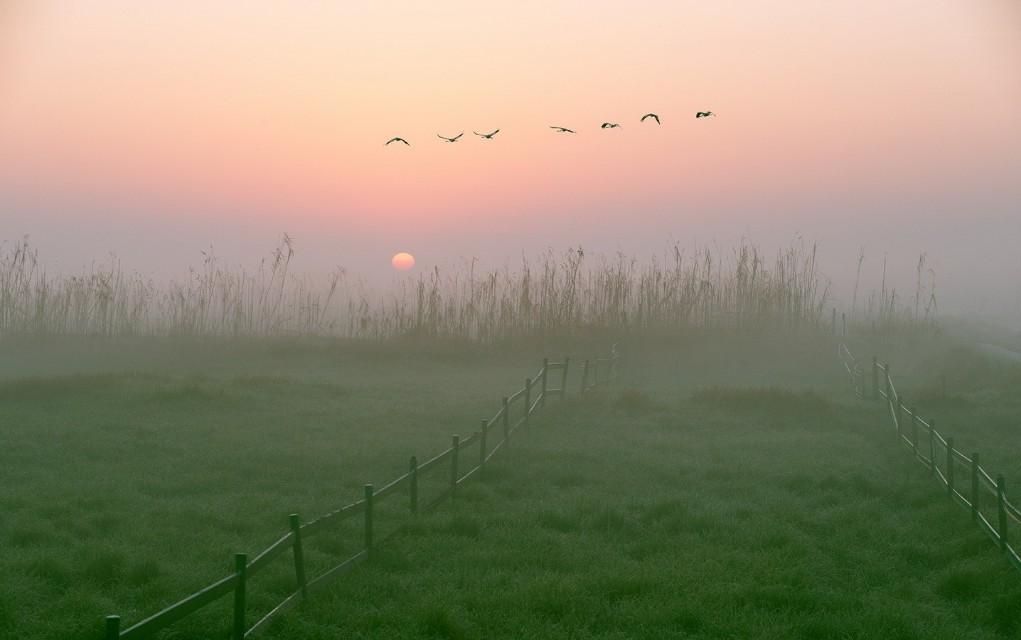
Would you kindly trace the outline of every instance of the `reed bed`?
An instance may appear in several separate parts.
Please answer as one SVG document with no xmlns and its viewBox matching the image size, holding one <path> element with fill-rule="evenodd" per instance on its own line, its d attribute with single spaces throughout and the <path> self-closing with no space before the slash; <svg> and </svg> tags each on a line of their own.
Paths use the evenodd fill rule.
<svg viewBox="0 0 1021 640">
<path fill-rule="evenodd" d="M 37 252 L 25 239 L 0 252 L 0 335 L 191 336 L 245 337 L 307 335 L 378 339 L 415 336 L 491 341 L 540 335 L 586 335 L 608 330 L 618 334 L 672 332 L 721 328 L 753 331 L 776 328 L 791 329 L 825 326 L 830 283 L 818 273 L 815 247 L 797 243 L 767 258 L 754 244 L 743 244 L 729 252 L 704 248 L 687 255 L 681 249 L 643 261 L 625 255 L 588 257 L 582 249 L 541 255 L 534 263 L 524 259 L 519 267 L 478 272 L 475 260 L 459 271 L 444 273 L 437 269 L 399 281 L 391 290 L 383 294 L 349 282 L 341 270 L 333 273 L 324 281 L 293 274 L 294 243 L 287 236 L 254 272 L 225 266 L 210 253 L 183 280 L 160 283 L 125 269 L 115 260 L 74 275 L 49 275 L 41 265 Z M 917 320 L 921 298 L 915 298 L 916 313 L 904 312 L 895 291 L 889 292 L 884 288 L 869 299 L 862 316 L 894 324 Z"/>
</svg>

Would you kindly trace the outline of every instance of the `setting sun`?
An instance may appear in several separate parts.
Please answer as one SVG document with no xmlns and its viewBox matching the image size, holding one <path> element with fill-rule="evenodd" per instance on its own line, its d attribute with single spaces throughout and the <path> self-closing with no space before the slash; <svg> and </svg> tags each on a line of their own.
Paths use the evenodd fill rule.
<svg viewBox="0 0 1021 640">
<path fill-rule="evenodd" d="M 392 257 L 391 262 L 392 265 L 395 269 L 404 271 L 413 268 L 415 264 L 415 260 L 414 256 L 406 252 L 399 252 Z"/>
</svg>

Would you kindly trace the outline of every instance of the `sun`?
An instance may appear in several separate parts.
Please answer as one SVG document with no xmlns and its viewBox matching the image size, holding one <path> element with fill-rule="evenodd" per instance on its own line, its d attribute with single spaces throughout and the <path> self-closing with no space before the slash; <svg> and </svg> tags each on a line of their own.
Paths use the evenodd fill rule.
<svg viewBox="0 0 1021 640">
<path fill-rule="evenodd" d="M 399 252 L 392 257 L 391 262 L 393 268 L 402 271 L 410 270 L 415 264 L 415 260 L 414 256 L 406 252 Z"/>
</svg>

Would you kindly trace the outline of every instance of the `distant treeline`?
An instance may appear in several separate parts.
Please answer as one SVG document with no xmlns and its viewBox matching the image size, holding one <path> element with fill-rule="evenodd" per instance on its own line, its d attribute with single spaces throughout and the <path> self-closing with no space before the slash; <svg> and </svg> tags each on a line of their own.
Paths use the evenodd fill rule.
<svg viewBox="0 0 1021 640">
<path fill-rule="evenodd" d="M 186 279 L 161 283 L 124 269 L 117 260 L 74 275 L 49 275 L 41 265 L 37 253 L 26 239 L 0 250 L 0 335 L 74 335 L 252 336 L 310 335 L 381 339 L 408 336 L 438 337 L 488 341 L 543 335 L 669 333 L 716 328 L 749 331 L 829 326 L 830 286 L 817 270 L 816 247 L 796 243 L 768 258 L 753 244 L 743 243 L 731 251 L 704 249 L 688 254 L 676 248 L 669 257 L 642 260 L 622 255 L 589 257 L 580 249 L 546 254 L 533 263 L 524 259 L 519 268 L 476 272 L 474 261 L 449 275 L 437 269 L 401 280 L 395 289 L 383 294 L 350 285 L 340 270 L 321 283 L 292 273 L 293 244 L 286 235 L 268 259 L 264 259 L 255 271 L 227 267 L 210 254 Z M 923 282 L 924 255 L 919 264 L 918 290 L 907 301 L 884 284 L 859 303 L 858 282 L 847 320 L 884 331 L 931 327 L 935 317 L 935 296 L 929 281 Z"/>
</svg>

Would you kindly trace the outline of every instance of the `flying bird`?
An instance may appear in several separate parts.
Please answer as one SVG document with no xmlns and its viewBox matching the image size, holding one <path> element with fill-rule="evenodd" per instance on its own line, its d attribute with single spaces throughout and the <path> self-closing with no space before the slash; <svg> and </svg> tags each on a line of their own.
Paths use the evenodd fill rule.
<svg viewBox="0 0 1021 640">
<path fill-rule="evenodd" d="M 695 114 L 696 119 L 706 117 L 712 116 L 716 116 L 716 114 L 710 111 L 700 111 Z"/>
<path fill-rule="evenodd" d="M 617 128 L 621 126 L 621 125 L 617 123 L 613 123 L 606 122 L 602 123 L 601 128 L 604 129 Z"/>
<path fill-rule="evenodd" d="M 559 126 L 550 126 L 550 128 L 556 130 L 556 132 L 563 133 L 576 133 L 575 131 L 568 128 L 563 127 Z"/>
<path fill-rule="evenodd" d="M 384 146 L 386 146 L 394 142 L 399 142 L 403 143 L 408 146 L 410 146 L 410 143 L 409 143 L 404 139 L 400 137 L 394 137 L 386 142 Z"/>
<path fill-rule="evenodd" d="M 658 115 L 653 113 L 648 113 L 643 116 L 642 117 L 640 121 L 643 122 L 647 119 L 651 118 L 655 120 L 657 124 L 661 124 L 660 119 Z"/>
<path fill-rule="evenodd" d="M 439 138 L 447 142 L 456 142 L 463 135 L 463 131 L 457 135 L 451 138 L 450 138 L 437 134 Z"/>
<path fill-rule="evenodd" d="M 487 134 L 483 134 L 476 132 L 473 131 L 474 134 L 482 138 L 491 140 L 500 130 L 498 129 L 492 132 Z"/>
</svg>

